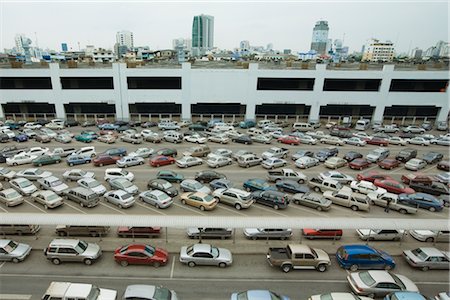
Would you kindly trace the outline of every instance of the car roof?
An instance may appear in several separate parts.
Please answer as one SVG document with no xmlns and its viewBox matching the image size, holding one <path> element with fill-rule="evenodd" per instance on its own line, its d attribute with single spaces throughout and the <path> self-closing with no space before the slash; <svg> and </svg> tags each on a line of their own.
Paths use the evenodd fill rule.
<svg viewBox="0 0 450 300">
<path fill-rule="evenodd" d="M 140 298 L 145 299 L 149 297 L 153 297 L 155 293 L 156 289 L 156 286 L 150 285 L 129 285 L 126 289 L 126 290 L 123 297 L 125 299 L 131 298 L 130 299 L 136 298 Z"/>
<path fill-rule="evenodd" d="M 194 244 L 193 247 L 194 252 L 210 252 L 212 246 L 209 244 Z"/>
<path fill-rule="evenodd" d="M 11 188 L 7 188 L 9 189 L 5 189 L 0 192 L 4 193 L 5 195 L 10 194 L 15 192 L 17 191 Z"/>
<path fill-rule="evenodd" d="M 419 249 L 423 252 L 429 256 L 445 256 L 442 251 L 439 250 L 435 248 L 431 247 L 420 247 Z"/>
<path fill-rule="evenodd" d="M 69 245 L 73 247 L 74 247 L 81 241 L 78 239 L 55 239 L 50 242 L 50 246 L 65 245 Z"/>
<path fill-rule="evenodd" d="M 375 281 L 376 282 L 385 282 L 396 283 L 394 279 L 391 274 L 387 271 L 381 270 L 370 270 L 368 271 L 367 271 L 370 275 Z"/>
<path fill-rule="evenodd" d="M 44 196 L 44 197 L 56 194 L 52 191 L 48 190 L 40 190 L 39 193 L 40 194 Z"/>
<path fill-rule="evenodd" d="M 312 253 L 312 249 L 308 246 L 307 245 L 295 244 L 290 244 L 289 246 L 291 249 L 293 253 Z"/>
<path fill-rule="evenodd" d="M 392 295 L 395 295 L 397 300 L 425 300 L 427 299 L 420 294 L 421 293 L 415 292 L 396 292 Z"/>
<path fill-rule="evenodd" d="M 12 241 L 13 240 L 7 239 L 0 239 L 0 247 L 2 248 L 4 247 Z"/>
<path fill-rule="evenodd" d="M 374 253 L 376 252 L 375 249 L 367 245 L 344 245 L 343 247 L 349 255 L 350 254 L 365 254 Z"/>
<path fill-rule="evenodd" d="M 120 168 L 109 168 L 105 170 L 105 173 L 114 172 L 122 172 L 122 169 Z"/>
</svg>

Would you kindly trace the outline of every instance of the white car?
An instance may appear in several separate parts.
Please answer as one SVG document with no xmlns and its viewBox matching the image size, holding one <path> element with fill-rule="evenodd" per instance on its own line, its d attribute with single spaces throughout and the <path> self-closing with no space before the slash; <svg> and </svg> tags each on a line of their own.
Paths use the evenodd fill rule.
<svg viewBox="0 0 450 300">
<path fill-rule="evenodd" d="M 342 146 L 344 145 L 344 141 L 338 137 L 334 136 L 328 136 L 320 139 L 320 142 L 326 144 L 334 145 L 338 146 Z"/>
<path fill-rule="evenodd" d="M 407 142 L 409 144 L 420 145 L 425 146 L 429 146 L 430 144 L 430 140 L 426 139 L 423 137 L 413 137 L 415 138 L 408 139 Z"/>
<path fill-rule="evenodd" d="M 225 134 L 216 134 L 208 137 L 207 140 L 213 142 L 223 144 L 228 144 L 230 142 L 230 138 Z"/>
<path fill-rule="evenodd" d="M 176 160 L 176 165 L 181 168 L 185 168 L 194 166 L 201 165 L 203 162 L 202 158 L 189 156 L 185 156 L 181 158 Z"/>
<path fill-rule="evenodd" d="M 54 123 L 50 122 L 45 125 L 46 128 L 52 130 L 59 130 L 64 128 L 64 125 L 60 123 Z"/>
<path fill-rule="evenodd" d="M 295 162 L 296 167 L 300 168 L 301 169 L 306 169 L 311 167 L 316 166 L 320 164 L 320 162 L 318 159 L 306 156 L 305 156 L 297 159 Z"/>
<path fill-rule="evenodd" d="M 358 137 L 362 139 L 372 139 L 372 136 L 368 134 L 365 132 L 356 132 L 358 133 L 353 133 L 353 136 Z"/>
<path fill-rule="evenodd" d="M 105 170 L 104 180 L 107 181 L 111 179 L 118 178 L 125 178 L 129 180 L 129 181 L 133 181 L 135 176 L 134 175 L 133 173 L 119 168 L 109 168 Z"/>
<path fill-rule="evenodd" d="M 150 191 L 145 191 L 139 194 L 139 198 L 143 201 L 158 208 L 166 208 L 170 206 L 173 202 L 173 199 L 165 193 L 159 190 L 148 190 Z"/>
<path fill-rule="evenodd" d="M 356 229 L 357 233 L 362 240 L 396 240 L 398 241 L 402 239 L 404 235 L 405 230 L 387 229 L 377 229 L 373 230 L 371 229 Z"/>
<path fill-rule="evenodd" d="M 28 136 L 30 138 L 34 138 L 36 136 L 36 132 L 31 129 L 23 129 L 22 132 L 22 134 L 24 134 Z"/>
<path fill-rule="evenodd" d="M 30 122 L 28 124 L 27 122 L 24 126 L 25 129 L 32 129 L 30 130 L 39 129 L 43 126 L 41 125 L 36 123 Z"/>
<path fill-rule="evenodd" d="M 140 132 L 141 136 L 145 139 L 147 136 L 151 136 L 156 133 L 149 129 L 144 129 Z"/>
<path fill-rule="evenodd" d="M 208 154 L 207 158 L 214 156 L 219 156 L 230 157 L 231 159 L 232 152 L 231 150 L 222 148 L 219 148 L 209 154 Z"/>
<path fill-rule="evenodd" d="M 355 136 L 350 138 L 344 139 L 344 143 L 351 145 L 353 145 L 361 147 L 366 145 L 367 143 L 364 139 L 360 137 Z"/>
<path fill-rule="evenodd" d="M 144 148 L 139 148 L 136 150 L 128 154 L 128 156 L 133 157 L 138 157 L 147 158 L 152 155 L 153 155 L 154 151 L 154 149 L 148 148 L 142 147 Z"/>
<path fill-rule="evenodd" d="M 337 181 L 341 183 L 342 184 L 348 184 L 355 180 L 354 179 L 353 177 L 342 173 L 337 171 L 325 171 L 327 172 L 320 173 L 318 176 L 319 178 L 324 179 L 329 179 Z"/>
<path fill-rule="evenodd" d="M 63 198 L 58 195 L 54 192 L 49 190 L 42 190 L 36 192 L 31 195 L 31 199 L 33 202 L 37 202 L 44 206 L 45 209 L 52 208 L 54 208 L 60 206 L 64 203 Z"/>
<path fill-rule="evenodd" d="M 222 156 L 218 155 L 208 155 L 206 162 L 209 167 L 216 168 L 232 164 L 232 159 L 229 157 Z"/>
<path fill-rule="evenodd" d="M 31 147 L 26 153 L 29 155 L 33 155 L 38 156 L 45 155 L 49 153 L 49 148 L 45 147 Z"/>
<path fill-rule="evenodd" d="M 86 171 L 79 169 L 71 169 L 63 173 L 63 179 L 69 181 L 76 181 L 82 178 L 95 178 L 95 176 L 94 172 Z"/>
<path fill-rule="evenodd" d="M 269 157 L 261 162 L 261 166 L 265 168 L 266 169 L 272 169 L 286 166 L 287 165 L 287 161 L 283 159 L 275 157 Z"/>
<path fill-rule="evenodd" d="M 254 135 L 250 137 L 253 142 L 261 143 L 266 144 L 270 144 L 272 142 L 273 138 L 271 135 L 265 134 L 261 134 L 263 135 Z"/>
<path fill-rule="evenodd" d="M 330 300 L 373 300 L 372 298 L 361 296 L 356 297 L 354 294 L 346 292 L 332 292 L 326 294 L 314 295 L 310 296 L 309 300 L 321 300 L 325 299 Z"/>
<path fill-rule="evenodd" d="M 10 181 L 10 187 L 17 191 L 18 192 L 23 195 L 30 195 L 35 192 L 37 191 L 37 187 L 30 181 L 28 179 L 22 178 L 17 178 Z"/>
<path fill-rule="evenodd" d="M 1 190 L 0 193 L 0 202 L 3 202 L 7 207 L 14 206 L 18 205 L 24 202 L 24 201 L 23 197 L 14 189 L 10 188 L 9 189 Z"/>
<path fill-rule="evenodd" d="M 412 126 L 408 126 L 404 128 L 403 127 L 403 132 L 410 133 L 417 133 L 424 134 L 426 130 L 425 129 L 418 126 L 416 126 L 410 125 Z"/>
<path fill-rule="evenodd" d="M 46 171 L 44 171 L 38 168 L 28 168 L 30 169 L 21 170 L 16 173 L 16 177 L 22 177 L 31 180 L 37 180 L 43 178 L 48 177 L 52 175 L 52 172 Z"/>
<path fill-rule="evenodd" d="M 8 137 L 9 138 L 11 139 L 15 137 L 15 134 L 12 130 L 8 129 L 2 129 L 2 132 L 0 133 L 6 134 Z"/>
<path fill-rule="evenodd" d="M 388 138 L 389 145 L 390 144 L 404 146 L 405 146 L 407 142 L 406 140 L 402 138 L 397 136 L 395 136 Z"/>
<path fill-rule="evenodd" d="M 350 185 L 351 189 L 356 192 L 356 191 L 363 194 L 370 194 L 375 196 L 376 197 L 379 195 L 386 193 L 387 191 L 386 189 L 375 186 L 372 182 L 361 180 L 363 181 L 352 181 Z"/>
<path fill-rule="evenodd" d="M 25 164 L 32 163 L 33 160 L 37 158 L 37 156 L 35 155 L 30 155 L 26 153 L 22 152 L 18 154 L 17 154 L 12 157 L 10 157 L 6 158 L 6 162 L 8 166 L 15 166 Z"/>
<path fill-rule="evenodd" d="M 193 143 L 203 144 L 207 142 L 207 138 L 197 133 L 194 133 L 194 134 L 186 136 L 182 139 L 185 141 Z"/>
<path fill-rule="evenodd" d="M 38 180 L 37 183 L 38 185 L 41 189 L 50 190 L 59 195 L 63 194 L 64 190 L 68 189 L 69 188 L 67 184 L 63 183 L 60 179 L 54 176 L 48 176 L 50 177 L 43 178 Z"/>
<path fill-rule="evenodd" d="M 125 191 L 121 190 L 115 190 L 104 193 L 104 197 L 105 201 L 116 205 L 120 208 L 126 208 L 130 207 L 135 204 L 135 200 L 134 196 Z"/>
<path fill-rule="evenodd" d="M 139 165 L 143 165 L 145 161 L 144 158 L 137 156 L 126 156 L 124 157 L 123 157 L 119 160 L 116 161 L 116 165 L 121 168 Z"/>
<path fill-rule="evenodd" d="M 189 127 L 187 126 L 192 125 L 192 122 L 188 120 L 183 120 L 177 124 L 182 128 L 185 127 Z"/>
<path fill-rule="evenodd" d="M 317 139 L 311 136 L 306 134 L 301 134 L 303 135 L 299 136 L 301 143 L 303 144 L 316 145 L 318 141 Z"/>
<path fill-rule="evenodd" d="M 98 195 L 102 195 L 106 192 L 106 188 L 100 182 L 93 178 L 82 178 L 77 181 L 77 183 L 78 185 L 85 188 L 89 189 L 96 193 Z"/>
<path fill-rule="evenodd" d="M 427 165 L 426 161 L 416 158 L 412 158 L 414 159 L 411 159 L 405 163 L 404 167 L 409 170 L 416 171 L 420 170 L 426 167 Z"/>
<path fill-rule="evenodd" d="M 52 130 L 52 129 L 48 127 L 50 126 L 45 126 L 48 128 L 41 128 L 40 131 L 47 135 L 52 139 L 54 139 L 57 135 L 57 133 Z M 63 128 L 58 128 L 60 129 L 64 128 L 62 127 Z M 47 123 L 46 125 L 48 125 Z"/>
<path fill-rule="evenodd" d="M 320 139 L 323 138 L 330 136 L 326 134 L 322 131 L 309 131 L 305 133 L 305 134 L 317 139 Z"/>
<path fill-rule="evenodd" d="M 72 153 L 72 155 L 77 155 L 86 156 L 95 157 L 96 155 L 96 151 L 94 146 L 86 146 L 88 147 L 83 147 Z"/>
<path fill-rule="evenodd" d="M 0 168 L 0 180 L 3 180 L 8 181 L 15 177 L 16 173 L 16 172 L 7 168 L 1 167 Z"/>
</svg>

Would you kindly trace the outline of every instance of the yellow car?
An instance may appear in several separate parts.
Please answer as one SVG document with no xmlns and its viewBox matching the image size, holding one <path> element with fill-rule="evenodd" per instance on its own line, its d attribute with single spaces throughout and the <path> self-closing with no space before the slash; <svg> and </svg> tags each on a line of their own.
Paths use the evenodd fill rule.
<svg viewBox="0 0 450 300">
<path fill-rule="evenodd" d="M 218 202 L 218 199 L 209 194 L 204 193 L 200 192 L 187 192 L 189 193 L 184 193 L 180 196 L 182 205 L 183 204 L 187 204 L 194 207 L 198 208 L 203 211 L 206 210 L 213 210 L 216 206 Z"/>
</svg>

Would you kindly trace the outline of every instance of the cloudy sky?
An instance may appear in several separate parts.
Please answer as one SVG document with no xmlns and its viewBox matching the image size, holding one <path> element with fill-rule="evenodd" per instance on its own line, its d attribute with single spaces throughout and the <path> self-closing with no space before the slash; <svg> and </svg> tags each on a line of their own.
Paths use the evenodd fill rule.
<svg viewBox="0 0 450 300">
<path fill-rule="evenodd" d="M 309 50 L 313 27 L 317 20 L 328 20 L 330 28 L 330 39 L 344 39 L 344 44 L 350 47 L 350 51 L 359 51 L 365 40 L 372 37 L 384 40 L 391 40 L 396 44 L 397 52 L 405 52 L 414 47 L 426 49 L 440 40 L 448 41 L 449 1 L 362 1 L 276 1 L 180 1 L 176 2 L 160 1 L 87 1 L 80 0 L 59 2 L 55 1 L 12 1 L 0 0 L 0 50 L 14 47 L 14 36 L 18 33 L 23 33 L 32 39 L 35 46 L 35 35 L 40 47 L 60 50 L 62 42 L 66 42 L 72 50 L 78 50 L 78 42 L 83 49 L 87 43 L 97 47 L 112 48 L 115 42 L 115 32 L 124 29 L 134 32 L 135 46 L 149 45 L 151 49 L 172 48 L 172 39 L 180 37 L 188 38 L 191 34 L 193 15 L 208 14 L 215 17 L 215 47 L 231 49 L 237 47 L 241 40 L 249 40 L 251 45 L 265 45 L 272 42 L 275 49 Z"/>
</svg>

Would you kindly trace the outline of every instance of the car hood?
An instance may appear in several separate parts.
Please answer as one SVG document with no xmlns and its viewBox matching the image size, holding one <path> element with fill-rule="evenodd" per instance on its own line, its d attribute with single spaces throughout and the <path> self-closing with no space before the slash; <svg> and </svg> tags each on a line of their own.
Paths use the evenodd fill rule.
<svg viewBox="0 0 450 300">
<path fill-rule="evenodd" d="M 313 248 L 315 252 L 316 252 L 318 256 L 318 260 L 320 260 L 330 262 L 330 260 L 329 256 L 325 251 L 321 249 Z"/>
<path fill-rule="evenodd" d="M 101 185 L 97 186 L 93 188 L 90 189 L 93 191 L 97 194 L 102 194 L 106 192 L 106 188 L 104 186 Z"/>
<path fill-rule="evenodd" d="M 227 249 L 221 248 L 219 248 L 219 257 L 216 259 L 232 262 L 232 256 L 231 252 Z"/>
<path fill-rule="evenodd" d="M 403 252 L 405 256 L 407 256 L 411 261 L 415 263 L 420 263 L 424 261 L 420 259 L 417 256 L 413 254 L 411 250 L 404 250 Z"/>
<path fill-rule="evenodd" d="M 98 300 L 116 300 L 117 298 L 117 291 L 113 290 L 100 288 L 100 293 L 97 299 Z"/>
<path fill-rule="evenodd" d="M 203 186 L 203 187 L 197 190 L 197 192 L 200 192 L 208 194 L 212 192 L 211 191 L 209 187 L 205 186 Z"/>
<path fill-rule="evenodd" d="M 29 245 L 25 244 L 19 243 L 17 247 L 10 253 L 13 256 L 22 256 L 26 254 L 27 252 L 31 251 L 31 247 Z"/>
<path fill-rule="evenodd" d="M 97 257 L 100 251 L 100 246 L 96 244 L 92 243 L 89 243 L 87 248 L 86 249 L 83 254 L 84 256 L 88 256 Z"/>
<path fill-rule="evenodd" d="M 37 189 L 35 185 L 31 185 L 25 188 L 22 188 L 22 191 L 26 193 L 32 193 L 36 191 L 37 191 Z"/>
<path fill-rule="evenodd" d="M 244 228 L 244 233 L 245 233 L 249 235 L 253 235 L 261 233 L 259 232 L 261 231 L 257 228 L 246 228 L 245 230 Z"/>
<path fill-rule="evenodd" d="M 69 188 L 67 184 L 63 183 L 62 184 L 55 186 L 52 187 L 53 191 L 57 192 L 57 193 Z"/>
<path fill-rule="evenodd" d="M 138 187 L 135 185 L 131 185 L 133 186 L 130 186 L 127 188 L 122 189 L 128 193 L 133 194 L 134 194 L 138 192 Z"/>
<path fill-rule="evenodd" d="M 415 284 L 408 278 L 402 275 L 396 274 L 398 278 L 402 281 L 405 286 L 407 291 L 411 291 L 418 292 L 419 290 Z"/>
</svg>

